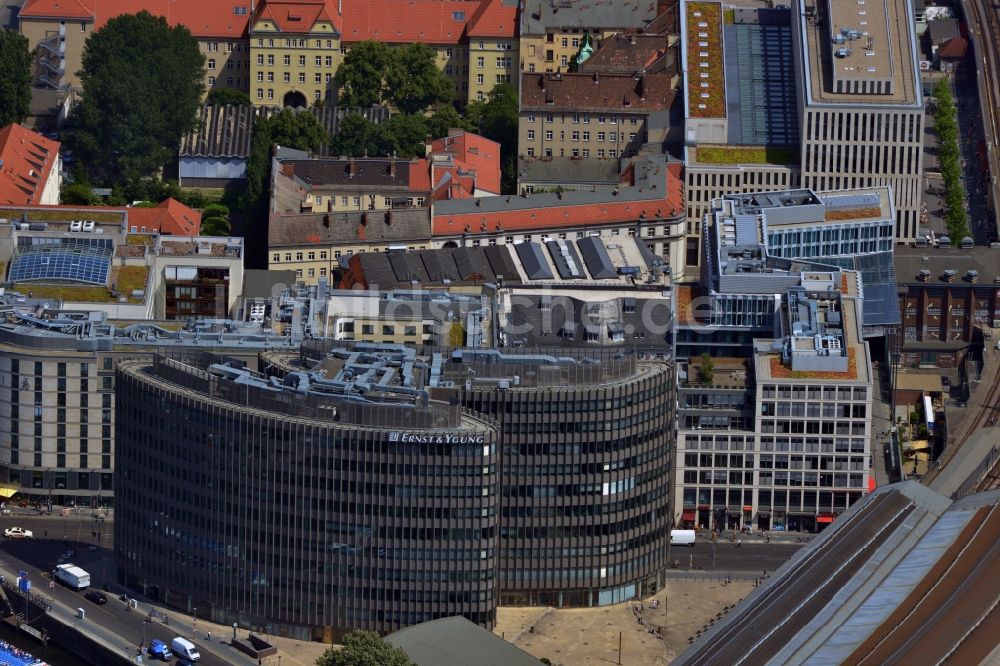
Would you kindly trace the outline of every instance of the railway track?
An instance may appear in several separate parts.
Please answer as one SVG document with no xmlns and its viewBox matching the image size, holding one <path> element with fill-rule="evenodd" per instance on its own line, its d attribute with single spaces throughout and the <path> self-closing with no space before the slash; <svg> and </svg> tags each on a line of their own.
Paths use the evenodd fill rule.
<svg viewBox="0 0 1000 666">
<path fill-rule="evenodd" d="M 963 0 L 963 6 L 966 20 L 973 38 L 977 69 L 979 73 L 981 110 L 985 132 L 986 158 L 989 165 L 991 179 L 990 186 L 991 196 L 990 207 L 996 215 L 1000 201 L 1000 111 L 1000 30 L 1000 5 L 991 0 Z"/>
</svg>

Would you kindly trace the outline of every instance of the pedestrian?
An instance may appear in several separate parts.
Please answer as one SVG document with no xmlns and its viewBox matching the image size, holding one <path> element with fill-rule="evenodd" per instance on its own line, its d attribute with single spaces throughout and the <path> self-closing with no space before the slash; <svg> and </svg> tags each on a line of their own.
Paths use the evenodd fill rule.
<svg viewBox="0 0 1000 666">
<path fill-rule="evenodd" d="M 738 538 L 736 542 L 736 548 L 741 548 L 742 544 L 741 539 Z"/>
<path fill-rule="evenodd" d="M 211 633 L 209 630 L 206 635 L 206 639 L 207 641 L 211 641 Z"/>
</svg>

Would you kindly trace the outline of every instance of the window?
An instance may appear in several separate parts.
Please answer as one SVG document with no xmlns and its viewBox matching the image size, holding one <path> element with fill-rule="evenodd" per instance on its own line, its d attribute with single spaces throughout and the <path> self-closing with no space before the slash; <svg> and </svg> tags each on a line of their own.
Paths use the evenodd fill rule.
<svg viewBox="0 0 1000 666">
<path fill-rule="evenodd" d="M 568 66 L 568 56 L 563 55 L 560 59 L 560 65 L 564 67 Z"/>
<path fill-rule="evenodd" d="M 273 66 L 274 64 L 274 55 L 268 55 L 267 58 L 267 62 L 268 66 Z"/>
<path fill-rule="evenodd" d="M 529 129 L 528 131 L 527 129 L 527 139 L 530 140 L 534 140 L 535 138 L 535 133 L 533 129 Z"/>
<path fill-rule="evenodd" d="M 536 156 L 535 155 L 535 149 L 532 147 L 528 147 L 527 150 L 527 156 L 532 157 Z"/>
<path fill-rule="evenodd" d="M 605 141 L 606 133 L 604 132 L 597 132 L 597 141 L 599 142 L 603 142 Z"/>
<path fill-rule="evenodd" d="M 257 59 L 257 64 L 261 66 L 264 65 L 264 57 L 262 54 L 258 54 Z"/>
<path fill-rule="evenodd" d="M 552 141 L 553 139 L 553 131 L 551 130 L 546 130 L 545 135 L 545 140 L 548 141 Z"/>
<path fill-rule="evenodd" d="M 216 60 L 213 58 L 207 60 L 207 69 L 211 71 L 216 69 Z"/>
<path fill-rule="evenodd" d="M 216 81 L 216 77 L 212 76 L 208 76 L 208 85 L 211 86 L 215 85 Z"/>
<path fill-rule="evenodd" d="M 287 67 L 288 66 L 290 66 L 291 62 L 291 56 L 289 55 L 284 55 L 283 58 L 283 65 Z"/>
<path fill-rule="evenodd" d="M 306 56 L 302 55 L 300 55 L 298 60 L 300 68 L 301 67 L 305 67 L 306 65 Z"/>
<path fill-rule="evenodd" d="M 484 82 L 484 75 L 482 74 L 477 74 L 477 84 L 482 85 Z"/>
<path fill-rule="evenodd" d="M 280 263 L 280 254 L 278 253 L 274 253 L 272 259 L 273 263 Z"/>
<path fill-rule="evenodd" d="M 577 131 L 572 131 L 571 133 L 571 137 L 572 141 L 579 141 L 580 133 Z"/>
<path fill-rule="evenodd" d="M 585 130 L 582 134 L 582 140 L 585 141 L 590 141 L 590 132 Z"/>
<path fill-rule="evenodd" d="M 267 78 L 268 82 L 273 82 L 274 80 L 274 72 L 268 72 L 267 74 Z"/>
<path fill-rule="evenodd" d="M 257 81 L 259 82 L 263 82 L 264 78 L 264 72 L 262 71 L 258 71 L 257 74 Z"/>
<path fill-rule="evenodd" d="M 390 335 L 388 336 L 394 335 L 395 331 L 393 325 L 383 324 L 382 327 L 382 335 Z"/>
<path fill-rule="evenodd" d="M 296 269 L 296 276 L 297 278 L 301 278 L 303 277 L 303 273 L 302 269 Z"/>
<path fill-rule="evenodd" d="M 285 83 L 289 83 L 290 81 L 290 73 L 286 71 L 287 72 L 283 72 L 283 82 Z"/>
<path fill-rule="evenodd" d="M 307 272 L 308 277 L 312 278 L 315 277 L 315 269 L 311 268 L 309 268 Z"/>
<path fill-rule="evenodd" d="M 531 123 L 535 123 L 535 114 L 533 113 L 529 113 L 527 117 L 528 122 Z"/>
<path fill-rule="evenodd" d="M 263 99 L 263 90 L 261 89 L 256 89 L 256 95 L 257 99 Z"/>
<path fill-rule="evenodd" d="M 590 157 L 590 150 L 586 148 L 582 149 L 582 155 L 585 159 Z"/>
<path fill-rule="evenodd" d="M 314 76 L 314 83 L 322 83 L 322 74 L 320 73 L 315 73 Z"/>
<path fill-rule="evenodd" d="M 298 75 L 298 79 L 299 83 L 304 83 L 305 81 L 305 73 L 301 71 Z"/>
<path fill-rule="evenodd" d="M 483 68 L 484 66 L 485 58 L 481 56 L 477 58 L 477 68 Z"/>
<path fill-rule="evenodd" d="M 579 149 L 575 148 L 573 148 L 571 152 L 572 153 L 572 157 L 578 157 L 580 156 L 579 151 Z"/>
<path fill-rule="evenodd" d="M 605 150 L 603 149 L 598 149 L 597 152 L 597 157 L 600 158 L 604 158 L 605 156 Z"/>
<path fill-rule="evenodd" d="M 303 253 L 301 252 L 296 252 L 296 261 L 302 261 L 303 259 Z"/>
<path fill-rule="evenodd" d="M 315 68 L 316 67 L 321 67 L 322 65 L 322 56 L 315 56 L 314 61 Z"/>
<path fill-rule="evenodd" d="M 326 56 L 325 59 L 324 63 L 326 68 L 332 67 L 333 61 L 332 56 Z"/>
<path fill-rule="evenodd" d="M 564 37 L 561 40 L 561 46 L 564 47 L 564 48 L 568 46 L 568 38 Z"/>
<path fill-rule="evenodd" d="M 273 89 L 270 89 L 270 87 L 267 91 L 267 99 L 272 99 L 274 98 L 274 94 Z"/>
<path fill-rule="evenodd" d="M 598 124 L 605 124 L 606 122 L 606 116 L 602 115 L 598 115 Z"/>
</svg>

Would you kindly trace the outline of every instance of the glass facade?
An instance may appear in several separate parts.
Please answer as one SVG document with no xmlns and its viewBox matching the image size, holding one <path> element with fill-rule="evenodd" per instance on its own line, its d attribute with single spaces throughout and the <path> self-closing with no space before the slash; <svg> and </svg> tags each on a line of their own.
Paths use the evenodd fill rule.
<svg viewBox="0 0 1000 666">
<path fill-rule="evenodd" d="M 495 621 L 499 480 L 495 430 L 483 420 L 463 416 L 465 430 L 420 430 L 434 440 L 461 433 L 460 444 L 407 443 L 385 429 L 302 418 L 224 402 L 171 384 L 153 374 L 148 364 L 126 362 L 119 366 L 117 510 L 115 544 L 119 581 L 160 601 L 221 623 L 270 629 L 272 633 L 330 642 L 354 627 L 386 632 L 431 619 L 459 614 L 490 629 Z"/>
</svg>

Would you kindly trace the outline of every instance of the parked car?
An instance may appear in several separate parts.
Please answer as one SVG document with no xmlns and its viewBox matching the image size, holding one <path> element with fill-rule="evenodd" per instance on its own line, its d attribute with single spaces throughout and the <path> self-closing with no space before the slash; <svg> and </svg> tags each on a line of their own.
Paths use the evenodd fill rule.
<svg viewBox="0 0 1000 666">
<path fill-rule="evenodd" d="M 12 527 L 4 530 L 4 536 L 8 538 L 17 539 L 28 539 L 33 538 L 33 532 L 29 530 L 18 527 Z"/>
<path fill-rule="evenodd" d="M 88 600 L 96 604 L 101 605 L 106 604 L 108 600 L 106 595 L 104 593 L 94 590 L 90 590 L 83 595 Z"/>
</svg>

